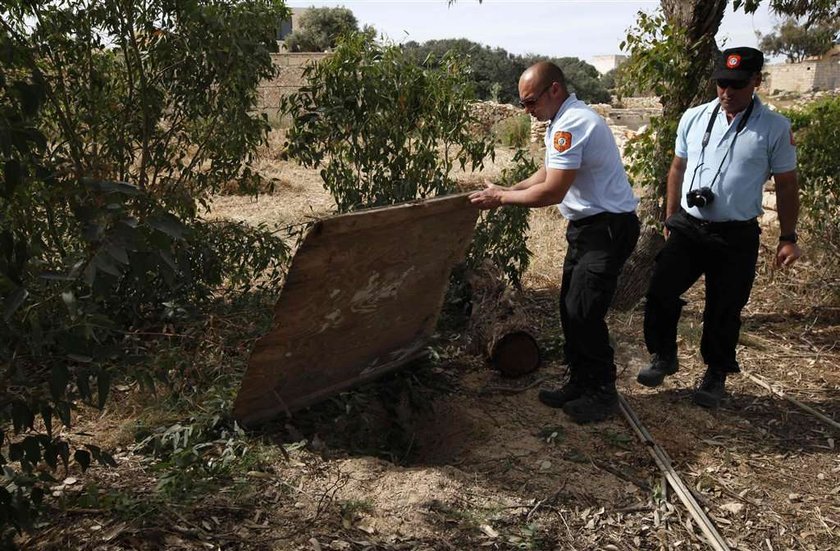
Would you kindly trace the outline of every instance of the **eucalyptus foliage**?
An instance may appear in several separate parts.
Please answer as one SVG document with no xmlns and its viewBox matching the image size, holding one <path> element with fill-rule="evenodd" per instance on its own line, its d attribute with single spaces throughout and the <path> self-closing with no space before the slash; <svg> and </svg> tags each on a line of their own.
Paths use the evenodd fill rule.
<svg viewBox="0 0 840 551">
<path fill-rule="evenodd" d="M 107 400 L 111 380 L 130 361 L 138 364 L 136 340 L 129 337 L 143 327 L 174 323 L 226 289 L 246 289 L 265 268 L 275 282 L 279 277 L 287 247 L 267 229 L 250 230 L 239 224 L 202 222 L 196 216 L 210 194 L 232 180 L 252 189 L 260 178 L 247 165 L 269 129 L 265 117 L 254 114 L 257 82 L 273 74 L 274 22 L 288 14 L 282 3 L 268 0 L 34 1 L 12 1 L 0 6 L 0 290 L 3 308 L 0 332 L 0 464 L 5 464 L 0 492 L 0 523 L 3 535 L 32 525 L 32 511 L 50 480 L 49 468 L 75 460 L 84 470 L 93 460 L 109 464 L 114 460 L 92 443 L 58 439 L 53 424 L 70 424 L 72 407 L 80 397 L 101 408 Z"/>
<path fill-rule="evenodd" d="M 492 210 L 482 211 L 476 229 L 473 241 L 467 253 L 467 266 L 472 269 L 478 269 L 487 258 L 500 268 L 510 282 L 518 288 L 521 284 L 521 278 L 529 266 L 532 253 L 527 246 L 527 239 L 530 209 L 522 207 L 510 206 Z M 514 156 L 511 166 L 503 169 L 500 185 L 511 186 L 531 176 L 539 167 L 527 151 L 519 148 Z"/>
<path fill-rule="evenodd" d="M 798 164 L 798 175 L 800 183 L 804 224 L 812 230 L 812 237 L 836 256 L 840 251 L 840 96 L 828 96 L 801 108 L 788 111 L 784 114 L 789 117 L 796 137 Z"/>
<path fill-rule="evenodd" d="M 369 36 L 357 33 L 345 36 L 331 56 L 307 67 L 304 73 L 305 85 L 299 92 L 285 97 L 281 109 L 292 117 L 293 123 L 288 133 L 287 154 L 305 166 L 320 167 L 325 187 L 332 195 L 340 212 L 385 205 L 451 193 L 456 188 L 451 172 L 456 165 L 474 170 L 482 167 L 484 158 L 494 152 L 491 141 L 470 131 L 470 125 L 474 120 L 468 106 L 472 96 L 467 69 L 457 57 L 448 54 L 439 67 L 425 68 L 411 60 L 400 47 L 371 41 Z"/>
</svg>

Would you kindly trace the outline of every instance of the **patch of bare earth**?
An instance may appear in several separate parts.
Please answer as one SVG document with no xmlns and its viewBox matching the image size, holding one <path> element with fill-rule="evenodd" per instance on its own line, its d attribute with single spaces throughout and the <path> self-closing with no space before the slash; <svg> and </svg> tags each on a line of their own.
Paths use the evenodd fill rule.
<svg viewBox="0 0 840 551">
<path fill-rule="evenodd" d="M 328 405 L 309 409 L 279 428 L 252 436 L 260 461 L 183 505 L 161 502 L 154 490 L 158 475 L 149 460 L 130 452 L 129 442 L 123 440 L 117 469 L 93 468 L 88 475 L 68 474 L 137 501 L 116 512 L 109 506 L 55 510 L 37 535 L 22 540 L 28 547 L 46 549 L 304 549 L 308 550 L 589 549 L 704 549 L 708 546 L 684 506 L 667 487 L 651 456 L 621 417 L 594 426 L 579 426 L 537 401 L 538 388 L 562 383 L 566 368 L 551 355 L 537 372 L 515 381 L 502 379 L 476 358 L 464 355 L 457 339 L 445 346 L 440 363 L 411 368 L 426 398 L 422 407 L 389 409 L 386 397 L 379 406 L 384 413 L 369 420 L 371 431 L 400 428 L 407 440 L 389 456 L 382 449 L 362 450 L 362 436 L 348 429 L 344 414 Z M 647 360 L 641 332 L 642 310 L 611 314 L 610 324 L 617 344 L 620 389 L 731 546 L 738 549 L 833 549 L 840 540 L 840 460 L 836 445 L 838 431 L 740 375 L 729 378 L 730 397 L 718 411 L 704 410 L 692 404 L 690 391 L 703 372 L 699 354 L 703 285 L 691 289 L 681 323 L 680 371 L 656 391 L 637 385 L 634 376 Z M 814 268 L 805 264 L 783 273 L 770 270 L 765 262 L 760 269 L 751 301 L 746 310 L 739 356 L 743 368 L 830 417 L 840 420 L 840 310 L 820 307 L 803 283 Z M 210 216 L 287 225 L 332 210 L 316 173 L 279 161 L 266 162 L 264 170 L 276 171 L 284 185 L 255 201 L 229 196 L 216 198 Z M 563 256 L 565 223 L 550 209 L 540 209 L 532 216 L 531 247 L 537 253 L 525 280 L 527 305 L 546 337 L 560 332 L 556 303 Z M 82 430 L 99 436 L 115 429 L 114 417 L 83 417 Z M 511 156 L 503 151 L 486 173 L 491 179 Z M 766 254 L 771 254 L 774 232 L 765 231 Z M 130 425 L 132 413 L 118 410 L 114 416 Z M 61 491 L 74 492 L 82 482 L 75 481 Z M 464 175 L 464 180 L 475 186 L 482 178 Z"/>
</svg>

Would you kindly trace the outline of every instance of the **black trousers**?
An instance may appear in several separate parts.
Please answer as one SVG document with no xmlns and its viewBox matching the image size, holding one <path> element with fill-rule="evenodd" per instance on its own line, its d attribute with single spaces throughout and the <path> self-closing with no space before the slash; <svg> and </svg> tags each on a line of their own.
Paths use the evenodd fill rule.
<svg viewBox="0 0 840 551">
<path fill-rule="evenodd" d="M 734 373 L 739 371 L 735 352 L 741 324 L 740 314 L 748 300 L 754 280 L 759 247 L 760 229 L 756 221 L 712 223 L 701 222 L 681 210 L 666 221 L 670 234 L 663 249 L 658 255 L 647 295 L 644 324 L 645 341 L 649 352 L 670 357 L 676 353 L 677 324 L 685 302 L 679 297 L 699 279 L 700 275 L 705 275 L 706 292 L 701 345 L 701 352 L 704 362 L 712 369 L 726 373 Z"/>
<path fill-rule="evenodd" d="M 609 342 L 609 333 L 605 318 L 615 292 L 619 274 L 623 265 L 634 249 L 639 236 L 640 228 L 639 220 L 634 212 L 626 213 L 602 213 L 568 223 L 567 233 L 568 249 L 565 257 L 560 298 L 561 319 L 565 340 L 564 351 L 572 376 L 585 385 L 594 387 L 614 384 L 616 373 L 613 350 Z"/>
</svg>

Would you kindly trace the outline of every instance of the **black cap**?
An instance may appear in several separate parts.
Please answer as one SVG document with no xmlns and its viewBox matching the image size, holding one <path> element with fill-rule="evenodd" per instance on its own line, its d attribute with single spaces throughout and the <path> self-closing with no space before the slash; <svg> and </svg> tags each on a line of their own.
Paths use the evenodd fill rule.
<svg viewBox="0 0 840 551">
<path fill-rule="evenodd" d="M 712 79 L 747 80 L 757 73 L 761 71 L 764 61 L 764 57 L 761 51 L 748 47 L 738 47 L 724 50 L 721 54 L 716 64 L 712 75 Z"/>
</svg>

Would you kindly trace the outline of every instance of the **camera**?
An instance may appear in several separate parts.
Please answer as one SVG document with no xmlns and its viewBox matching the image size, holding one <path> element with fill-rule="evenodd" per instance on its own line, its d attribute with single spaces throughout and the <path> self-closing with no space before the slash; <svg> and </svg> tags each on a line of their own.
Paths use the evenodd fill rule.
<svg viewBox="0 0 840 551">
<path fill-rule="evenodd" d="M 700 188 L 688 191 L 685 196 L 688 207 L 696 207 L 700 208 L 705 207 L 712 203 L 715 197 L 710 187 L 700 187 Z"/>
</svg>

